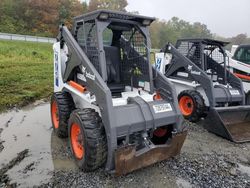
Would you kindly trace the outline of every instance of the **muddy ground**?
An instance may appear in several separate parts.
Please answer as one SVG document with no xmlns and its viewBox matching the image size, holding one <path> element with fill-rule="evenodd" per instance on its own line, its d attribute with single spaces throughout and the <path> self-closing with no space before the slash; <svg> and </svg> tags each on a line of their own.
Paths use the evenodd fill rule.
<svg viewBox="0 0 250 188">
<path fill-rule="evenodd" d="M 207 132 L 201 125 L 190 124 L 188 136 L 182 150 L 181 155 L 177 157 L 134 172 L 125 176 L 117 178 L 105 172 L 103 168 L 91 173 L 83 173 L 77 169 L 70 155 L 67 139 L 63 140 L 56 137 L 52 131 L 49 112 L 49 104 L 45 102 L 40 102 L 19 110 L 13 110 L 7 113 L 0 114 L 0 187 L 86 187 L 136 187 L 203 187 L 250 187 L 250 143 L 240 144 L 235 144 L 231 142 Z"/>
</svg>

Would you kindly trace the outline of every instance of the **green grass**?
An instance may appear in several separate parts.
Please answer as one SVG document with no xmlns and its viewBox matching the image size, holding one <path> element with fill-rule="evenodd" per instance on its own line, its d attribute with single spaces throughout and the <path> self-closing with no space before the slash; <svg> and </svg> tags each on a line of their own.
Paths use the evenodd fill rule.
<svg viewBox="0 0 250 188">
<path fill-rule="evenodd" d="M 161 52 L 160 51 L 160 49 L 151 49 L 150 56 L 150 60 L 151 64 L 155 64 L 155 53 Z"/>
<path fill-rule="evenodd" d="M 53 55 L 52 44 L 42 43 L 38 43 L 18 41 L 14 41 L 0 40 L 0 112 L 15 106 L 22 106 L 34 101 L 38 99 L 45 98 L 49 96 L 53 90 Z"/>
</svg>

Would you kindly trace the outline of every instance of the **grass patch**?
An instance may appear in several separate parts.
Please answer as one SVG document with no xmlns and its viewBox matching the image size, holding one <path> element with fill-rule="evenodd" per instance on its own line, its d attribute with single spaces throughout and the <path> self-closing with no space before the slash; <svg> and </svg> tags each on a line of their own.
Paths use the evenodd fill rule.
<svg viewBox="0 0 250 188">
<path fill-rule="evenodd" d="M 17 41 L 0 40 L 0 112 L 15 106 L 22 106 L 34 101 L 38 99 L 45 98 L 49 96 L 53 90 L 53 55 L 52 44 Z"/>
<path fill-rule="evenodd" d="M 150 60 L 151 64 L 155 64 L 155 53 L 159 53 L 160 51 L 160 49 L 151 49 L 150 54 Z"/>
</svg>

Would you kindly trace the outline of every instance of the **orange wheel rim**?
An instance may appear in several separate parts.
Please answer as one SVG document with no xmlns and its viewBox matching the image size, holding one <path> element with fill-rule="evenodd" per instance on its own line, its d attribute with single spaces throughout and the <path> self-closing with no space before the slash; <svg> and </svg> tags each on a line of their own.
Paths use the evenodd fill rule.
<svg viewBox="0 0 250 188">
<path fill-rule="evenodd" d="M 191 97 L 187 96 L 183 96 L 179 101 L 179 106 L 181 111 L 183 115 L 187 116 L 192 114 L 194 107 L 194 103 Z"/>
<path fill-rule="evenodd" d="M 83 135 L 81 134 L 81 130 L 79 125 L 77 123 L 73 123 L 73 125 L 71 127 L 71 143 L 73 150 L 74 153 L 77 159 L 82 159 L 84 155 L 83 139 Z"/>
<path fill-rule="evenodd" d="M 53 100 L 51 112 L 53 124 L 56 130 L 57 128 L 58 130 L 59 125 L 59 121 L 58 108 L 55 100 L 54 102 Z"/>
</svg>

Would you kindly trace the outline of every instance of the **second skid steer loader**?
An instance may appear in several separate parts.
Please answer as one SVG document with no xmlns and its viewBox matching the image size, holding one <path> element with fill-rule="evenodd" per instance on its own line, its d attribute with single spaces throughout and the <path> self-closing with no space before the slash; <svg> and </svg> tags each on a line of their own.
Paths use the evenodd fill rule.
<svg viewBox="0 0 250 188">
<path fill-rule="evenodd" d="M 234 52 L 230 58 L 229 56 L 229 68 L 232 73 L 236 76 L 242 80 L 243 86 L 245 92 L 246 98 L 246 103 L 250 105 L 250 44 L 242 44 L 244 45 L 240 45 L 235 48 Z"/>
<path fill-rule="evenodd" d="M 177 41 L 176 48 L 172 45 L 168 44 L 162 49 L 162 53 L 156 54 L 156 62 L 155 66 L 157 70 L 165 74 L 166 77 L 173 82 L 177 90 L 179 105 L 180 109 L 185 118 L 193 122 L 198 122 L 201 118 L 205 118 L 203 122 L 206 129 L 216 134 L 235 142 L 243 142 L 250 141 L 250 106 L 245 106 L 245 94 L 241 80 L 227 69 L 228 63 L 228 59 L 223 47 L 229 43 L 208 39 L 182 39 Z"/>
</svg>

